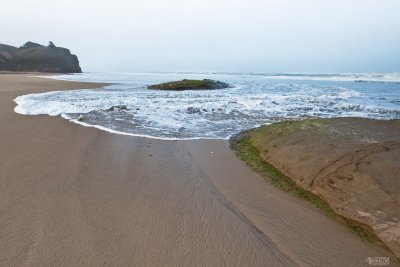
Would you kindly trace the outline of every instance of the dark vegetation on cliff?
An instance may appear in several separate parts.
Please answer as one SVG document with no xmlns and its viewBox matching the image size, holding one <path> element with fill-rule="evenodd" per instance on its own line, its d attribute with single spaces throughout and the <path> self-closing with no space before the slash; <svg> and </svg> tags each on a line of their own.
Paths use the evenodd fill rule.
<svg viewBox="0 0 400 267">
<path fill-rule="evenodd" d="M 82 73 L 77 56 L 70 53 L 68 49 L 60 47 L 56 47 L 53 42 L 49 42 L 49 46 L 45 46 L 32 42 L 28 42 L 19 48 L 3 44 L 0 44 L 0 71 L 31 72 L 63 73 Z"/>
<path fill-rule="evenodd" d="M 222 89 L 230 87 L 229 84 L 222 82 L 208 79 L 198 80 L 191 80 L 185 79 L 183 80 L 164 83 L 153 85 L 147 87 L 148 89 L 161 90 L 183 91 L 184 90 L 207 90 Z"/>
</svg>

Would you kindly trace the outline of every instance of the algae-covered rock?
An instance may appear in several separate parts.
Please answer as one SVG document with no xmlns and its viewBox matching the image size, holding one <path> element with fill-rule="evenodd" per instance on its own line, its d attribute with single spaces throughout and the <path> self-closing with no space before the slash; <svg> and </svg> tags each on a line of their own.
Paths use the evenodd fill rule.
<svg viewBox="0 0 400 267">
<path fill-rule="evenodd" d="M 199 80 L 191 80 L 185 79 L 183 80 L 170 82 L 153 85 L 147 87 L 148 89 L 161 90 L 183 91 L 184 90 L 209 90 L 222 89 L 230 87 L 230 85 L 224 82 L 207 79 Z"/>
<path fill-rule="evenodd" d="M 360 118 L 333 118 L 329 119 L 309 119 L 298 121 L 289 121 L 271 124 L 244 132 L 231 139 L 231 146 L 249 165 L 263 173 L 275 184 L 288 191 L 303 190 L 296 195 L 302 196 L 314 203 L 315 196 L 327 202 L 329 207 L 321 209 L 329 212 L 334 211 L 340 219 L 362 237 L 366 239 L 386 246 L 400 258 L 400 137 L 400 125 L 398 121 L 364 119 Z"/>
</svg>

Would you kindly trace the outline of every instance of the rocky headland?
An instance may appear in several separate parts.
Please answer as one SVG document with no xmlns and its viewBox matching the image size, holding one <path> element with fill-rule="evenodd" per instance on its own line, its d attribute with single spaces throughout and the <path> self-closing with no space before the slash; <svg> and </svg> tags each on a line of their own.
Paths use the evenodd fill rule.
<svg viewBox="0 0 400 267">
<path fill-rule="evenodd" d="M 47 47 L 30 41 L 21 46 L 20 48 L 3 44 L 0 44 L 0 71 L 19 72 L 35 72 L 58 73 L 81 73 L 82 71 L 79 65 L 79 61 L 76 55 L 71 54 L 69 50 L 61 47 L 56 47 L 51 41 Z"/>
</svg>

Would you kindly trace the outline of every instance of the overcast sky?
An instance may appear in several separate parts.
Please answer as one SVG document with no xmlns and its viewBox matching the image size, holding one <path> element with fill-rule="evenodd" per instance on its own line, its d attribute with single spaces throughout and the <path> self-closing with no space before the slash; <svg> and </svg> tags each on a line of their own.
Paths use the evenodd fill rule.
<svg viewBox="0 0 400 267">
<path fill-rule="evenodd" d="M 91 0 L 0 0 L 0 42 L 18 46 L 29 40 L 45 44 L 51 39 L 57 46 L 67 47 L 78 56 L 84 71 L 219 71 L 242 72 L 389 72 L 400 71 L 400 0 L 233 0 L 115 0 L 111 1 Z"/>
</svg>

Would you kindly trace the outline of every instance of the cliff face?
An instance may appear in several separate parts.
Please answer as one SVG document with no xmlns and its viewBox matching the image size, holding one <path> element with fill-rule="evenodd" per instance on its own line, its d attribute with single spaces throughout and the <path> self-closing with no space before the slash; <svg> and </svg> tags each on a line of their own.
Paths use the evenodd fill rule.
<svg viewBox="0 0 400 267">
<path fill-rule="evenodd" d="M 47 47 L 42 45 L 30 42 L 27 42 L 25 45 L 19 48 L 7 45 L 0 44 L 0 71 L 15 71 L 38 72 L 61 73 L 82 73 L 81 69 L 79 65 L 79 61 L 76 55 L 71 54 L 67 48 L 55 47 L 52 43 Z"/>
</svg>

